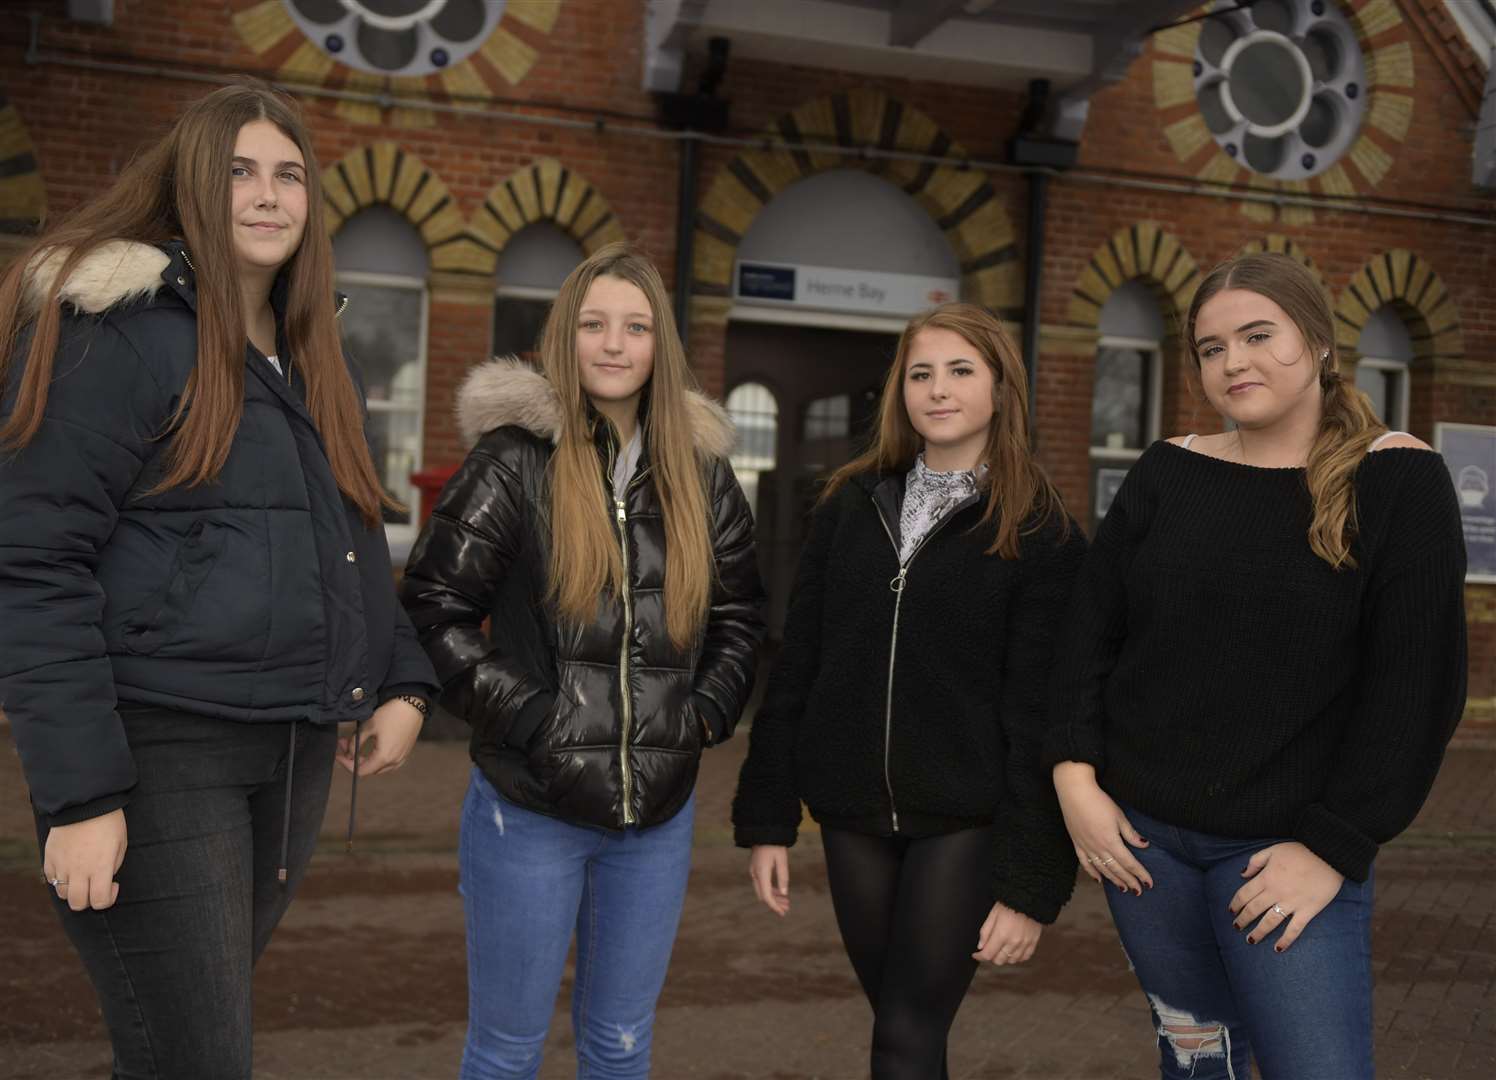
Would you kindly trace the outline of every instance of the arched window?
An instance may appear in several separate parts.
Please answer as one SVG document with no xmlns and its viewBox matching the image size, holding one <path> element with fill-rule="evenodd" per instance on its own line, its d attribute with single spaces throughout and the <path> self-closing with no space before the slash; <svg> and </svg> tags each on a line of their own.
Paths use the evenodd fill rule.
<svg viewBox="0 0 1496 1080">
<path fill-rule="evenodd" d="M 408 508 L 405 512 L 386 512 L 387 534 L 396 553 L 414 540 L 413 512 L 419 496 L 409 478 L 421 465 L 427 335 L 427 278 L 429 267 L 426 245 L 417 230 L 402 216 L 386 206 L 370 206 L 343 224 L 333 242 L 338 287 L 350 300 L 338 324 L 345 347 L 363 372 L 369 410 L 369 435 L 376 468 L 387 491 Z"/>
<path fill-rule="evenodd" d="M 1132 280 L 1117 288 L 1106 301 L 1100 316 L 1100 337 L 1095 364 L 1090 441 L 1093 525 L 1100 522 L 1131 464 L 1149 444 L 1159 437 L 1162 371 L 1161 349 L 1166 330 L 1156 297 L 1142 281 Z"/>
<path fill-rule="evenodd" d="M 583 250 L 569 235 L 551 222 L 537 222 L 523 228 L 509 240 L 498 260 L 496 299 L 494 308 L 492 353 L 499 356 L 514 355 L 533 360 L 549 309 L 566 277 L 585 257 Z"/>
<path fill-rule="evenodd" d="M 1406 430 L 1408 422 L 1409 378 L 1410 365 L 1415 355 L 1411 338 L 1405 322 L 1390 304 L 1375 311 L 1363 328 L 1357 346 L 1356 386 L 1369 396 L 1380 418 L 1391 430 Z"/>
<path fill-rule="evenodd" d="M 756 519 L 758 515 L 758 478 L 760 473 L 773 470 L 777 463 L 778 405 L 772 392 L 762 383 L 748 382 L 735 387 L 726 397 L 726 408 L 737 429 L 737 442 L 729 460 Z"/>
</svg>

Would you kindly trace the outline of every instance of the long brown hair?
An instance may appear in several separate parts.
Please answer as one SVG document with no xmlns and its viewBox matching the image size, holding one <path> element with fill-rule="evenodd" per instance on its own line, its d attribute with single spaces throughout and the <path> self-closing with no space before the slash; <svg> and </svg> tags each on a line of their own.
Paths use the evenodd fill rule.
<svg viewBox="0 0 1496 1080">
<path fill-rule="evenodd" d="M 175 413 L 162 436 L 170 434 L 163 478 L 155 491 L 212 483 L 227 460 L 243 412 L 246 333 L 231 224 L 231 162 L 239 129 L 251 121 L 269 121 L 298 146 L 306 163 L 307 217 L 300 247 L 281 271 L 289 285 L 283 332 L 306 385 L 306 404 L 325 446 L 334 479 L 371 528 L 379 522 L 381 505 L 397 505 L 384 494 L 365 441 L 357 392 L 345 365 L 335 321 L 332 252 L 323 217 L 320 181 L 311 142 L 296 104 L 259 81 L 247 80 L 215 91 L 189 105 L 166 137 L 134 157 L 110 188 L 35 241 L 0 278 L 0 382 L 27 321 L 35 322 L 14 409 L 0 429 L 0 446 L 13 450 L 27 445 L 42 424 L 61 326 L 58 294 L 76 267 L 102 244 L 121 239 L 159 246 L 178 238 L 184 242 L 197 273 L 197 357 Z M 34 314 L 22 306 L 28 277 L 44 265 L 55 273 Z"/>
<path fill-rule="evenodd" d="M 686 649 L 704 630 L 714 572 L 708 526 L 708 502 L 703 465 L 693 437 L 687 393 L 696 389 L 661 276 L 651 262 L 620 242 L 600 248 L 568 275 L 549 313 L 539 347 L 542 370 L 560 399 L 561 423 L 551 464 L 551 539 L 549 565 L 550 591 L 563 618 L 582 625 L 594 617 L 599 596 L 606 587 L 617 597 L 627 588 L 619 538 L 614 529 L 593 434 L 597 418 L 581 385 L 576 342 L 579 313 L 588 290 L 596 278 L 608 275 L 634 284 L 646 295 L 653 318 L 653 371 L 646 390 L 649 414 L 644 418 L 647 450 L 666 535 L 664 602 L 668 635 L 677 648 Z"/>
<path fill-rule="evenodd" d="M 1322 396 L 1322 413 L 1306 464 L 1306 481 L 1314 512 L 1307 538 L 1314 553 L 1336 569 L 1356 566 L 1350 550 L 1356 531 L 1354 474 L 1375 438 L 1387 430 L 1364 393 L 1346 382 L 1339 373 L 1331 310 L 1327 296 L 1307 270 L 1293 258 L 1279 253 L 1256 253 L 1237 256 L 1215 267 L 1203 280 L 1191 302 L 1186 321 L 1186 341 L 1198 375 L 1201 361 L 1195 344 L 1197 315 L 1205 303 L 1225 289 L 1242 289 L 1259 294 L 1277 304 L 1296 325 L 1317 368 L 1317 380 Z"/>
<path fill-rule="evenodd" d="M 1069 520 L 1058 492 L 1031 453 L 1028 420 L 1028 392 L 1026 376 L 1018 352 L 999 320 L 985 308 L 967 303 L 948 303 L 916 316 L 906 325 L 884 383 L 875 435 L 868 450 L 832 474 L 820 498 L 824 501 L 855 476 L 872 472 L 906 473 L 913 465 L 924 444 L 908 414 L 903 389 L 907 357 L 915 336 L 924 329 L 944 329 L 958 334 L 973 347 L 992 373 L 994 413 L 981 459 L 987 466 L 988 504 L 980 525 L 995 525 L 995 536 L 986 553 L 1016 560 L 1020 553 L 1020 538 L 1058 516 L 1062 531 L 1068 533 Z"/>
</svg>

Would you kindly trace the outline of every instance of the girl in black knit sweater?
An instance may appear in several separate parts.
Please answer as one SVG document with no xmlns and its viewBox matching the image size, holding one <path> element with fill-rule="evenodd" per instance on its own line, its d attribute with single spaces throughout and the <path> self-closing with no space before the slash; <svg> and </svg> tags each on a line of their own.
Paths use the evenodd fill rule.
<svg viewBox="0 0 1496 1080">
<path fill-rule="evenodd" d="M 758 897 L 778 916 L 789 912 L 788 846 L 795 842 L 803 798 L 821 828 L 834 907 L 846 948 L 875 1015 L 871 1069 L 874 1080 L 927 1080 L 944 1075 L 945 1039 L 979 961 L 1024 963 L 1074 888 L 1075 861 L 1040 753 L 1053 638 L 1084 550 L 1084 541 L 1029 452 L 1026 383 L 1016 351 L 993 315 L 972 305 L 949 304 L 909 323 L 885 383 L 878 428 L 871 450 L 833 475 L 815 512 L 788 614 L 783 651 L 755 721 L 733 811 L 737 844 L 752 848 L 750 871 Z"/>
<path fill-rule="evenodd" d="M 1189 311 L 1185 337 L 1207 399 L 1236 429 L 1155 444 L 1132 469 L 1097 535 L 1079 579 L 1056 669 L 1053 718 L 1046 751 L 1075 850 L 1091 877 L 1105 882 L 1114 920 L 1153 1011 L 1163 1077 L 1248 1077 L 1252 1057 L 1267 1080 L 1367 1080 L 1372 1074 L 1370 935 L 1373 860 L 1378 847 L 1409 825 L 1426 797 L 1465 700 L 1464 550 L 1456 495 L 1443 460 L 1411 435 L 1385 432 L 1365 398 L 1338 374 L 1331 312 L 1317 282 L 1292 258 L 1264 254 L 1241 256 L 1217 268 L 1202 282 Z"/>
</svg>

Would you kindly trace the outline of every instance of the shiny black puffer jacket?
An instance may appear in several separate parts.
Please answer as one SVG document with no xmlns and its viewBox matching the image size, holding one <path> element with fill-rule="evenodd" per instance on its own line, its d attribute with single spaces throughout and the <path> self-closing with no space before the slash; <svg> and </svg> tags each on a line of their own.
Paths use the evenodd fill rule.
<svg viewBox="0 0 1496 1080">
<path fill-rule="evenodd" d="M 400 594 L 443 685 L 442 704 L 472 724 L 471 757 L 503 796 L 525 807 L 576 823 L 615 828 L 661 824 L 681 809 L 693 789 L 701 749 L 731 735 L 751 689 L 764 624 L 750 510 L 725 458 L 732 439 L 731 425 L 719 408 L 692 394 L 693 434 L 707 472 L 715 572 L 708 624 L 698 644 L 683 653 L 668 638 L 662 597 L 666 536 L 647 454 L 629 484 L 617 533 L 623 538 L 629 594 L 601 596 L 595 620 L 584 626 L 561 625 L 546 594 L 549 526 L 548 466 L 561 412 L 547 380 L 516 362 L 499 360 L 477 369 L 459 393 L 459 420 L 468 438 L 484 433 L 446 487 L 412 552 Z M 610 424 L 599 423 L 599 469 L 606 471 L 615 451 Z"/>
</svg>

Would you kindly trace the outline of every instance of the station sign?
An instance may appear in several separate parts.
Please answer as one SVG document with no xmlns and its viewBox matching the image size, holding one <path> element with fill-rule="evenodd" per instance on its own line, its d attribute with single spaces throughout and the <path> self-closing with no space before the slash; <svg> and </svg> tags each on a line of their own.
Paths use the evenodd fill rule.
<svg viewBox="0 0 1496 1080">
<path fill-rule="evenodd" d="M 816 310 L 906 317 L 959 298 L 959 283 L 956 279 L 800 265 L 739 261 L 734 276 L 734 298 L 742 302 Z"/>
</svg>

